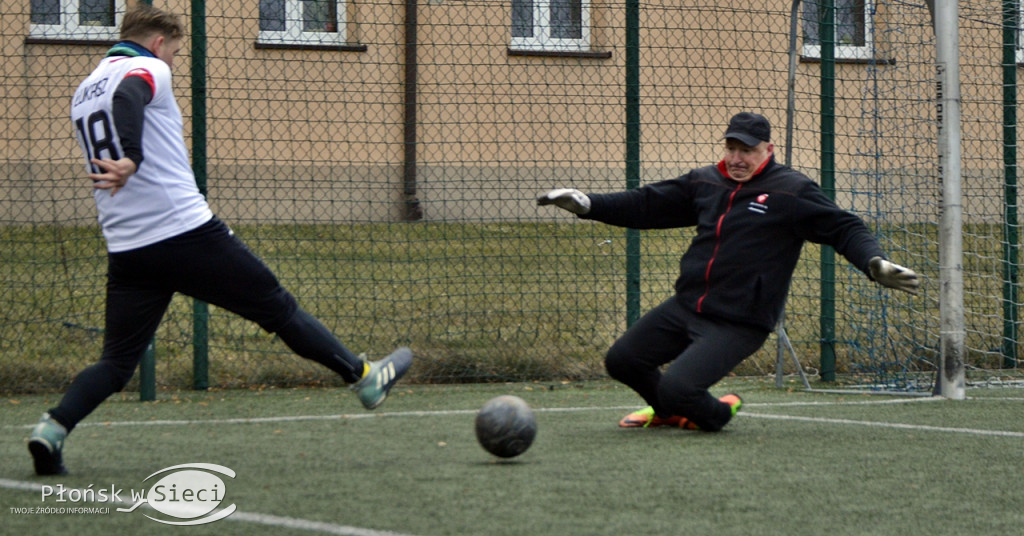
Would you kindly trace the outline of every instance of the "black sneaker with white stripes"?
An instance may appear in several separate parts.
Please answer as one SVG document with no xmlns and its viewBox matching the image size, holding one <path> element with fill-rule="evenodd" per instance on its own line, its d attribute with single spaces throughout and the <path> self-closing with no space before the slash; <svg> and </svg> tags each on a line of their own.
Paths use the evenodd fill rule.
<svg viewBox="0 0 1024 536">
<path fill-rule="evenodd" d="M 31 433 L 28 443 L 28 448 L 34 460 L 34 467 L 37 475 L 63 475 L 67 473 L 62 460 L 62 447 L 67 434 L 66 428 L 46 413 L 42 417 Z"/>
<path fill-rule="evenodd" d="M 406 347 L 401 347 L 388 356 L 380 360 L 369 363 L 370 370 L 362 379 L 352 385 L 352 389 L 356 391 L 360 401 L 366 409 L 374 409 L 383 403 L 393 385 L 407 372 L 411 365 L 413 357 L 412 351 Z"/>
</svg>

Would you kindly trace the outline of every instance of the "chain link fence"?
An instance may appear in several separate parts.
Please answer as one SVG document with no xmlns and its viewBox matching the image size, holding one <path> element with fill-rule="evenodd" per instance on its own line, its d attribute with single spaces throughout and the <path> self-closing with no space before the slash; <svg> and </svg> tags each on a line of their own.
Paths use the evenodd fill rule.
<svg viewBox="0 0 1024 536">
<path fill-rule="evenodd" d="M 894 261 L 921 272 L 924 283 L 917 298 L 881 290 L 853 268 L 808 244 L 790 290 L 784 333 L 800 366 L 812 373 L 853 373 L 874 384 L 926 389 L 937 366 L 939 170 L 934 34 L 927 4 L 852 1 L 783 3 L 413 0 L 397 1 L 261 0 L 207 3 L 198 17 L 184 1 L 156 5 L 183 14 L 190 35 L 174 66 L 174 82 L 196 171 L 214 210 L 276 272 L 286 287 L 351 348 L 375 358 L 407 343 L 419 356 L 411 380 L 427 382 L 570 380 L 602 377 L 602 354 L 633 318 L 670 296 L 679 260 L 693 232 L 685 229 L 640 233 L 637 252 L 626 230 L 585 222 L 533 202 L 538 194 L 555 186 L 607 193 L 627 188 L 630 165 L 638 164 L 641 184 L 669 178 L 721 159 L 723 126 L 741 109 L 762 112 L 773 121 L 776 155 L 834 190 L 838 204 L 865 217 Z M 0 196 L 0 392 L 57 391 L 101 352 L 106 254 L 67 111 L 74 89 L 116 39 L 113 29 L 125 2 L 78 4 L 0 0 L 4 16 L 0 22 L 2 154 L 0 168 L 8 186 Z M 1016 12 L 1006 24 L 1001 2 L 984 1 L 961 7 L 965 278 L 969 368 L 986 377 L 1017 366 L 1017 238 L 1015 172 L 1016 121 L 1003 119 L 1016 104 L 1016 36 Z M 209 385 L 224 388 L 338 383 L 329 372 L 296 357 L 257 326 L 211 306 L 207 326 L 196 334 L 196 304 L 178 295 L 155 337 L 156 377 L 161 388 L 192 387 L 197 353 L 209 362 Z M 775 337 L 736 373 L 774 374 L 779 354 Z M 627 119 L 634 102 L 639 140 L 631 147 Z M 630 44 L 630 12 L 638 18 L 638 44 Z M 835 354 L 835 365 L 823 364 L 822 353 Z M 796 371 L 787 355 L 784 372 Z"/>
</svg>

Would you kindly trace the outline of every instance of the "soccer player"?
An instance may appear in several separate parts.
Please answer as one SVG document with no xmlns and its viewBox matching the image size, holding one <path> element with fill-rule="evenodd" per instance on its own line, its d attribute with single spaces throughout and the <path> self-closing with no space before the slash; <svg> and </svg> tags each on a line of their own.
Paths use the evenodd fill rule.
<svg viewBox="0 0 1024 536">
<path fill-rule="evenodd" d="M 65 474 L 61 450 L 68 433 L 110 395 L 123 389 L 132 376 L 175 291 L 218 306 L 253 321 L 282 340 L 293 352 L 333 370 L 352 386 L 363 406 L 370 410 L 381 404 L 396 381 L 410 369 L 413 353 L 403 346 L 379 361 L 367 362 L 343 346 L 327 328 L 298 305 L 295 298 L 281 286 L 275 275 L 213 213 L 195 183 L 183 135 L 182 117 L 172 92 L 171 65 L 183 42 L 184 27 L 177 16 L 141 3 L 123 15 L 119 41 L 78 88 L 72 100 L 71 117 L 89 172 L 100 223 L 108 248 L 108 265 L 104 343 L 100 359 L 77 375 L 57 406 L 46 412 L 29 437 L 28 447 L 38 475 Z"/>
<path fill-rule="evenodd" d="M 633 229 L 696 227 L 696 234 L 680 261 L 680 274 L 675 283 L 675 295 L 641 317 L 608 351 L 604 362 L 610 376 L 635 390 L 649 406 L 625 416 L 618 424 L 623 427 L 675 426 L 711 432 L 721 430 L 739 410 L 743 400 L 734 393 L 716 399 L 708 390 L 761 347 L 780 317 L 801 249 L 806 240 L 831 246 L 878 284 L 915 294 L 919 284 L 917 273 L 887 260 L 879 244 L 859 217 L 837 207 L 808 176 L 775 161 L 769 121 L 762 115 L 744 111 L 732 117 L 724 134 L 724 156 L 719 163 L 693 170 L 677 178 L 618 193 L 589 195 L 574 189 L 554 189 L 537 198 L 540 205 L 552 204 L 584 218 Z"/>
</svg>

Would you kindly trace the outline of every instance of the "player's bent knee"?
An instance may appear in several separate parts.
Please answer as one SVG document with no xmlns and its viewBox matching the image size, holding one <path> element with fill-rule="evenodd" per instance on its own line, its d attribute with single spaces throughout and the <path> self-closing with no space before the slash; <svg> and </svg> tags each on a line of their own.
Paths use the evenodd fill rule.
<svg viewBox="0 0 1024 536">
<path fill-rule="evenodd" d="M 632 371 L 636 369 L 636 363 L 631 354 L 623 351 L 615 345 L 606 353 L 604 361 L 605 368 L 610 377 L 618 381 L 622 381 L 630 376 Z"/>
</svg>

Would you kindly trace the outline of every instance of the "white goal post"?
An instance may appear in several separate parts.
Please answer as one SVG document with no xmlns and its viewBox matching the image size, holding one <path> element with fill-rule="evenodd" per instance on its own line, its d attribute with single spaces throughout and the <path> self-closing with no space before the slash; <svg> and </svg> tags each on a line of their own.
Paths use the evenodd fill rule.
<svg viewBox="0 0 1024 536">
<path fill-rule="evenodd" d="M 933 394 L 953 399 L 965 399 L 965 327 L 964 304 L 961 182 L 961 97 L 959 71 L 959 35 L 958 6 L 956 0 L 935 0 L 928 3 L 932 11 L 936 38 L 937 112 L 939 123 L 939 152 L 942 188 L 942 201 L 939 234 L 940 364 Z"/>
</svg>

